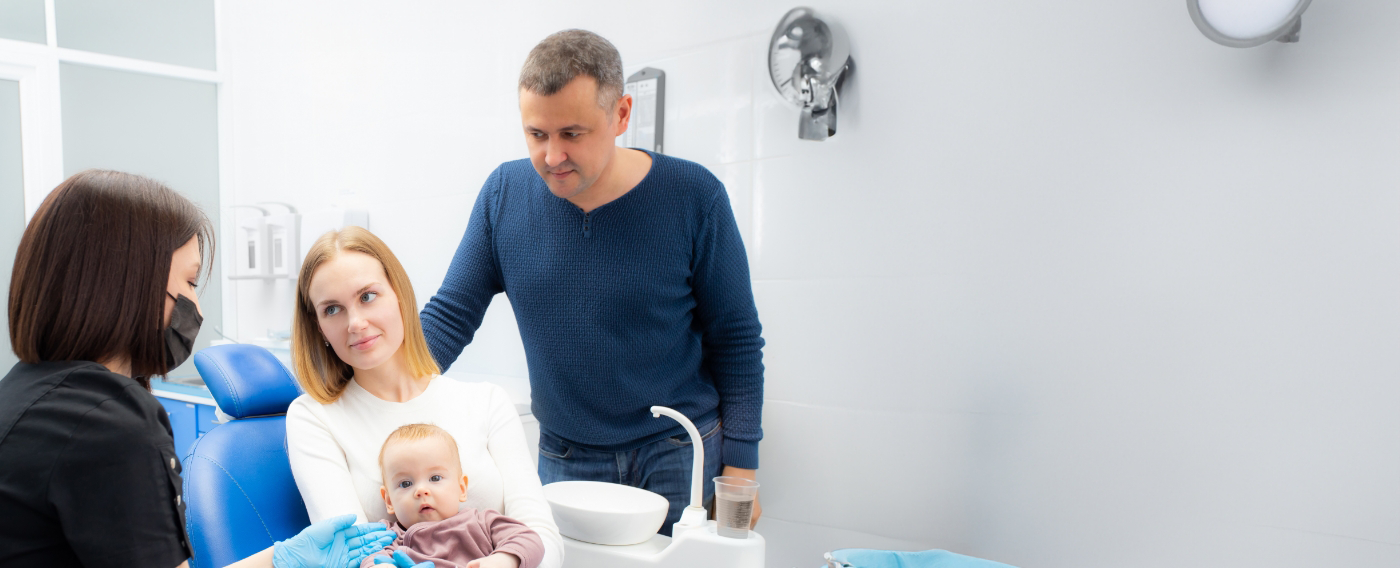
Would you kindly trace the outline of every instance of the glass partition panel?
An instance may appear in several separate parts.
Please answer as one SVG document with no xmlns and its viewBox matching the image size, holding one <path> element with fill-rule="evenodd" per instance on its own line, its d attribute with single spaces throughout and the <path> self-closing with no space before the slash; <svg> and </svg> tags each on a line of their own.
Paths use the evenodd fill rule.
<svg viewBox="0 0 1400 568">
<path fill-rule="evenodd" d="M 0 79 L 0 289 L 5 293 L 0 297 L 8 298 L 9 284 L 16 251 L 24 226 L 24 203 L 19 87 L 18 81 Z M 18 361 L 10 347 L 8 328 L 7 300 L 0 303 L 0 333 L 4 333 L 0 345 L 0 378 Z"/>
<path fill-rule="evenodd" d="M 213 0 L 55 0 L 56 34 L 60 47 L 69 48 L 211 70 L 215 69 L 215 9 Z"/>
<path fill-rule="evenodd" d="M 45 0 L 0 0 L 0 38 L 32 42 L 41 44 L 47 42 L 45 19 Z"/>
<path fill-rule="evenodd" d="M 219 222 L 219 185 L 216 87 L 212 84 L 64 63 L 60 70 L 64 172 L 65 176 L 90 168 L 112 169 L 145 175 L 161 181 L 200 205 L 216 228 Z M 207 347 L 211 339 L 219 338 L 214 330 L 222 327 L 221 272 L 216 258 L 212 278 L 202 286 L 199 301 L 205 319 L 194 349 Z M 198 376 L 191 362 L 170 373 L 171 378 Z"/>
</svg>

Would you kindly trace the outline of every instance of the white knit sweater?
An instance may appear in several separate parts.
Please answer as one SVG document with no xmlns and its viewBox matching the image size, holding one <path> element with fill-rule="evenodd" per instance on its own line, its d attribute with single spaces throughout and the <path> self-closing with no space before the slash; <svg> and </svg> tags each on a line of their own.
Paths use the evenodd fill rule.
<svg viewBox="0 0 1400 568">
<path fill-rule="evenodd" d="M 526 444 L 522 425 L 507 392 L 491 383 L 466 383 L 436 375 L 420 395 L 402 404 L 379 399 L 352 380 L 338 401 L 323 406 L 305 394 L 293 401 L 287 413 L 287 441 L 291 468 L 312 522 L 347 513 L 355 513 L 362 522 L 390 518 L 380 493 L 382 477 L 378 462 L 380 447 L 394 429 L 408 423 L 431 423 L 445 429 L 455 438 L 468 484 L 466 507 L 494 510 L 520 521 L 537 532 L 545 544 L 545 557 L 540 568 L 558 568 L 562 562 L 562 542 Z"/>
</svg>

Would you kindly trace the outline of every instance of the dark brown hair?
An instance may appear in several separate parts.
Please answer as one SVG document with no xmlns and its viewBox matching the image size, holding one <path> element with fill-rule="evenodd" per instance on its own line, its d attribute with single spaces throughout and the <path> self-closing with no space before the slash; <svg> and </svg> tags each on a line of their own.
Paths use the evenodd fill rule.
<svg viewBox="0 0 1400 568">
<path fill-rule="evenodd" d="M 46 197 L 26 227 L 17 250 L 8 300 L 8 320 L 12 350 L 23 361 L 30 364 L 44 361 L 128 359 L 131 375 L 148 386 L 148 376 L 168 374 L 162 330 L 166 292 L 173 253 L 192 238 L 198 239 L 206 281 L 213 256 L 213 229 L 209 220 L 197 205 L 156 180 L 137 175 L 105 170 L 85 170 L 65 180 Z"/>
<path fill-rule="evenodd" d="M 582 75 L 596 79 L 598 103 L 605 110 L 611 110 L 623 94 L 623 68 L 619 52 L 608 40 L 592 32 L 578 29 L 570 29 L 557 32 L 545 38 L 531 50 L 522 69 L 519 81 L 519 88 L 541 96 L 550 96 L 561 90 L 575 78 Z"/>
</svg>

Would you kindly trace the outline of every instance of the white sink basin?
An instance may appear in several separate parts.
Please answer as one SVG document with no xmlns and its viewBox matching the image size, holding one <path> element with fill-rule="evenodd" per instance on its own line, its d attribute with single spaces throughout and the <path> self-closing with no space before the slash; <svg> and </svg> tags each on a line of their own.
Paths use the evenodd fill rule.
<svg viewBox="0 0 1400 568">
<path fill-rule="evenodd" d="M 565 481 L 547 484 L 543 489 L 561 534 L 566 537 L 594 544 L 626 546 L 646 542 L 660 529 L 666 517 L 670 502 L 658 494 L 638 488 L 611 483 L 584 481 Z"/>
</svg>

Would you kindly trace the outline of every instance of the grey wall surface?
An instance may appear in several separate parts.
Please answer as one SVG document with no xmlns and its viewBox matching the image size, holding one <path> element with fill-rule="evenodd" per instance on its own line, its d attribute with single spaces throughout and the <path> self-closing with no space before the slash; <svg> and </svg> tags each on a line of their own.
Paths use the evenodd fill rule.
<svg viewBox="0 0 1400 568">
<path fill-rule="evenodd" d="M 211 84 L 63 63 L 60 72 L 61 79 L 65 177 L 89 168 L 115 169 L 156 178 L 200 205 L 216 227 L 219 221 L 219 185 L 216 88 Z M 204 321 L 195 349 L 206 348 L 222 321 L 222 275 L 215 260 L 213 277 L 199 295 Z M 169 376 L 174 377 L 198 375 L 189 361 Z"/>
<path fill-rule="evenodd" d="M 56 33 L 60 47 L 69 48 L 212 70 L 215 66 L 215 13 L 213 0 L 55 0 Z"/>
<path fill-rule="evenodd" d="M 0 0 L 0 38 L 11 39 L 39 43 L 46 43 L 47 37 L 45 21 L 45 0 Z"/>
<path fill-rule="evenodd" d="M 8 293 L 15 253 L 24 228 L 24 201 L 19 86 L 17 81 L 0 79 L 0 377 L 17 361 L 11 349 L 8 330 Z"/>
<path fill-rule="evenodd" d="M 0 0 L 0 38 L 9 39 L 17 39 L 22 42 L 45 43 L 48 39 L 48 32 L 43 24 L 43 0 Z"/>
</svg>

